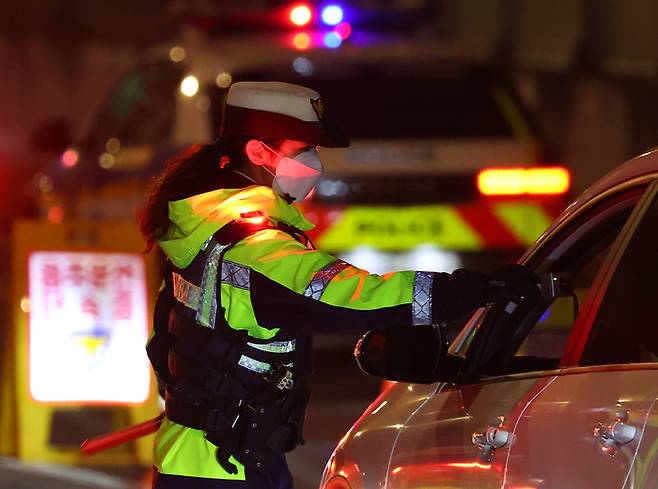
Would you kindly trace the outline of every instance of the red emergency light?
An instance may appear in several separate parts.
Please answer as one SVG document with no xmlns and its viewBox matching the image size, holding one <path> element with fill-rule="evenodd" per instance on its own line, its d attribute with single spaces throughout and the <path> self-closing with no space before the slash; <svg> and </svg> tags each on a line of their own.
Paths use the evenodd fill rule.
<svg viewBox="0 0 658 489">
<path fill-rule="evenodd" d="M 289 18 L 290 22 L 296 26 L 301 27 L 308 25 L 311 21 L 313 16 L 313 12 L 309 6 L 305 4 L 299 4 L 292 7 L 289 12 Z"/>
<path fill-rule="evenodd" d="M 562 195 L 567 193 L 570 187 L 571 177 L 569 170 L 563 167 L 510 167 L 506 168 L 488 168 L 480 171 L 477 176 L 477 188 L 482 195 L 490 196 L 550 195 Z"/>
</svg>

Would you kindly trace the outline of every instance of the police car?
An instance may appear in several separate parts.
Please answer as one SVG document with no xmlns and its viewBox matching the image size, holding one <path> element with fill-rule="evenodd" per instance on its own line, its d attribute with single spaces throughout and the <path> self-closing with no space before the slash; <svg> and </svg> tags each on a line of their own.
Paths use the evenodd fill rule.
<svg viewBox="0 0 658 489">
<path fill-rule="evenodd" d="M 568 488 L 653 488 L 658 482 L 656 451 L 658 444 L 658 342 L 656 312 L 658 261 L 658 148 L 629 161 L 593 185 L 570 205 L 519 261 L 543 276 L 541 297 L 534 302 L 478 310 L 448 348 L 443 328 L 407 329 L 368 333 L 355 351 L 363 370 L 399 382 L 376 399 L 340 442 L 326 467 L 321 488 L 327 489 L 447 487 L 454 488 L 492 487 L 557 489 Z"/>
</svg>

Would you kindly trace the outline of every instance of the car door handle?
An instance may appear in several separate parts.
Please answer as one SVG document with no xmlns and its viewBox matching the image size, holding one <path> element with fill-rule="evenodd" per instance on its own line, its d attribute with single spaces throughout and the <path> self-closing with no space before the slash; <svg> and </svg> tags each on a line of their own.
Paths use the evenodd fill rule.
<svg viewBox="0 0 658 489">
<path fill-rule="evenodd" d="M 495 450 L 503 447 L 510 442 L 511 436 L 509 432 L 499 427 L 489 426 L 484 433 L 476 432 L 472 434 L 472 443 L 478 447 L 482 459 L 487 462 L 491 462 Z"/>
<path fill-rule="evenodd" d="M 598 422 L 593 427 L 593 435 L 600 443 L 603 453 L 612 457 L 616 455 L 620 447 L 633 441 L 637 434 L 637 427 L 632 423 L 628 422 L 629 415 L 628 411 L 620 411 L 615 414 L 615 420 L 610 423 L 604 423 Z"/>
</svg>

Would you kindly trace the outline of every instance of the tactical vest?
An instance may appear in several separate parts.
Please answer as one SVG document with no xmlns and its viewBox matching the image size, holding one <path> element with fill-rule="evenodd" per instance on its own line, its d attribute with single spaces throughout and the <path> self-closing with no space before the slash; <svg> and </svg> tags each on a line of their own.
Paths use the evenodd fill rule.
<svg viewBox="0 0 658 489">
<path fill-rule="evenodd" d="M 217 446 L 216 459 L 228 473 L 237 473 L 237 467 L 229 461 L 231 455 L 246 467 L 266 473 L 279 455 L 304 442 L 302 437 L 304 416 L 310 395 L 307 379 L 311 372 L 311 337 L 309 333 L 280 331 L 275 341 L 256 340 L 243 331 L 234 329 L 226 322 L 221 300 L 221 283 L 228 283 L 235 287 L 248 288 L 250 269 L 244 266 L 224 259 L 224 254 L 242 239 L 265 229 L 283 230 L 299 240 L 308 240 L 303 233 L 295 228 L 268 222 L 254 225 L 244 221 L 232 221 L 212 236 L 188 267 L 180 269 L 167 262 L 165 269 L 165 287 L 158 297 L 154 313 L 154 335 L 147 347 L 147 352 L 164 392 L 166 416 L 172 421 L 184 426 L 205 431 L 207 440 Z"/>
</svg>

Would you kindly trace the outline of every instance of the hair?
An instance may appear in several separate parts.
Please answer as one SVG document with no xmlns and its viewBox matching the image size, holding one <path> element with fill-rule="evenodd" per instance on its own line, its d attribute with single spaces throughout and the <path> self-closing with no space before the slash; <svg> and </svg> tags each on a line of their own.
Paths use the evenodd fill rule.
<svg viewBox="0 0 658 489">
<path fill-rule="evenodd" d="M 248 161 L 245 151 L 246 143 L 254 137 L 225 134 L 217 139 L 214 144 L 194 145 L 187 148 L 167 163 L 164 170 L 152 182 L 146 204 L 140 217 L 140 228 L 147 245 L 146 251 L 150 251 L 156 243 L 166 232 L 170 226 L 168 202 L 184 199 L 199 194 L 223 188 L 223 183 L 229 170 L 242 168 Z M 267 144 L 277 148 L 282 141 L 262 139 Z"/>
</svg>

